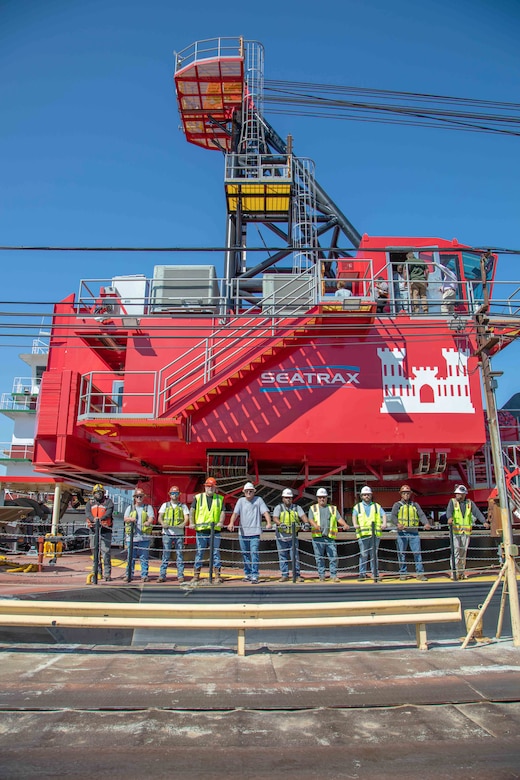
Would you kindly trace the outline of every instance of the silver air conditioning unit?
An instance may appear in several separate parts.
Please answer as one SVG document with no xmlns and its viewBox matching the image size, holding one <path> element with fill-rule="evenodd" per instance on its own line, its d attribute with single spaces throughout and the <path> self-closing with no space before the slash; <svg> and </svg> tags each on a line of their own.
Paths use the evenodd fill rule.
<svg viewBox="0 0 520 780">
<path fill-rule="evenodd" d="M 154 267 L 154 275 L 151 288 L 151 311 L 173 311 L 178 314 L 187 313 L 202 313 L 206 312 L 215 313 L 218 308 L 220 300 L 219 288 L 215 268 L 211 266 L 177 265 L 160 265 Z"/>
<path fill-rule="evenodd" d="M 269 316 L 298 316 L 306 313 L 313 304 L 316 280 L 313 274 L 263 274 L 263 292 L 262 309 L 263 313 Z"/>
</svg>

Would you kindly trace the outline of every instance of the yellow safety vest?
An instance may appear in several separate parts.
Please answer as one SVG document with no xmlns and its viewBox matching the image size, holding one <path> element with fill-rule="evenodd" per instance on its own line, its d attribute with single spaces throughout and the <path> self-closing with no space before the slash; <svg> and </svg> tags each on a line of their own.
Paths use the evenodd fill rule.
<svg viewBox="0 0 520 780">
<path fill-rule="evenodd" d="M 327 505 L 330 511 L 330 518 L 329 535 L 331 538 L 335 538 L 338 532 L 337 511 L 337 507 L 333 505 Z M 315 504 L 310 507 L 310 512 L 312 513 L 314 521 L 320 526 L 320 518 L 319 505 Z M 318 537 L 322 536 L 321 531 L 316 531 L 313 527 L 312 532 L 312 537 Z"/>
<path fill-rule="evenodd" d="M 282 509 L 279 516 L 280 524 L 281 526 L 285 526 L 292 531 L 292 525 L 300 525 L 300 519 L 297 510 L 293 509 Z"/>
<path fill-rule="evenodd" d="M 372 502 L 369 506 L 369 512 L 367 515 L 367 505 L 360 501 L 355 507 L 357 514 L 357 519 L 358 528 L 356 528 L 356 534 L 357 538 L 368 537 L 372 535 L 372 525 L 374 524 L 376 536 L 381 536 L 382 532 L 381 506 L 379 504 Z"/>
<path fill-rule="evenodd" d="M 398 522 L 407 527 L 415 527 L 415 528 L 419 526 L 419 515 L 416 506 L 412 503 L 401 503 L 398 513 Z"/>
<path fill-rule="evenodd" d="M 182 506 L 178 505 L 174 508 L 170 503 L 163 514 L 163 519 L 162 521 L 165 526 L 176 526 L 184 524 L 185 518 L 185 514 Z"/>
<path fill-rule="evenodd" d="M 472 509 L 470 500 L 466 501 L 466 509 L 463 517 L 459 501 L 455 499 L 452 499 L 454 508 L 452 517 L 453 521 L 453 532 L 456 534 L 471 534 L 473 522 Z"/>
<path fill-rule="evenodd" d="M 220 530 L 219 524 L 223 506 L 223 495 L 214 494 L 210 510 L 208 507 L 207 497 L 205 493 L 196 495 L 196 503 L 194 517 L 195 529 L 198 531 L 211 530 L 212 524 L 216 530 Z"/>
<path fill-rule="evenodd" d="M 147 512 L 143 509 L 141 516 L 141 527 L 140 532 L 145 535 L 151 535 L 153 530 L 152 525 L 144 525 L 149 516 L 148 516 Z M 132 525 L 135 529 L 135 524 L 131 523 L 125 523 L 125 533 L 130 535 Z M 135 509 L 130 511 L 128 516 L 135 519 L 137 518 L 137 512 Z"/>
</svg>

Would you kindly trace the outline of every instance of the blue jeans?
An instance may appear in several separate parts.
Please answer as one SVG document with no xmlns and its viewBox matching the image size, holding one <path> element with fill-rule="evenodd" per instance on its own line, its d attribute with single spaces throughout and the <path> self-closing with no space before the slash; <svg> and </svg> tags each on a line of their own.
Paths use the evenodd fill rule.
<svg viewBox="0 0 520 780">
<path fill-rule="evenodd" d="M 239 533 L 239 540 L 244 566 L 244 573 L 245 577 L 249 578 L 253 581 L 257 581 L 259 574 L 259 555 L 260 535 L 248 536 L 243 536 Z"/>
<path fill-rule="evenodd" d="M 141 541 L 134 540 L 133 545 L 133 552 L 131 564 L 131 569 L 130 573 L 133 578 L 135 563 L 138 557 L 140 561 L 141 577 L 145 577 L 148 576 L 149 557 L 149 552 L 151 541 L 151 537 L 147 538 L 143 538 Z"/>
<path fill-rule="evenodd" d="M 210 540 L 211 536 L 210 532 L 205 533 L 198 531 L 196 534 L 196 554 L 194 564 L 194 569 L 196 572 L 200 572 L 202 565 L 205 550 L 210 548 Z M 221 567 L 220 546 L 221 542 L 221 536 L 220 532 L 214 532 L 214 538 L 213 561 L 213 568 L 219 570 Z"/>
<path fill-rule="evenodd" d="M 163 534 L 162 537 L 163 550 L 159 576 L 162 578 L 166 578 L 167 569 L 170 558 L 172 547 L 176 550 L 176 558 L 177 574 L 178 578 L 184 577 L 184 560 L 183 556 L 184 544 L 184 535 L 175 535 Z"/>
<path fill-rule="evenodd" d="M 324 580 L 326 571 L 326 563 L 328 558 L 330 570 L 330 577 L 334 579 L 337 575 L 338 557 L 336 544 L 335 540 L 329 537 L 321 536 L 323 537 L 312 537 L 312 543 L 318 571 L 319 578 Z"/>
<path fill-rule="evenodd" d="M 375 557 L 373 554 L 373 537 L 371 536 L 358 538 L 358 542 L 360 554 L 359 559 L 359 576 L 366 576 L 367 562 L 370 555 L 370 566 L 372 575 L 375 579 L 376 573 L 376 567 L 375 565 L 380 542 L 380 537 L 375 537 L 376 550 L 375 551 Z"/>
<path fill-rule="evenodd" d="M 289 561 L 292 560 L 292 539 L 286 540 L 277 537 L 276 541 L 279 558 L 280 570 L 283 577 L 287 577 L 289 574 Z M 300 575 L 300 567 L 299 550 L 297 540 L 295 546 L 294 565 L 295 573 L 298 578 Z"/>
<path fill-rule="evenodd" d="M 413 554 L 417 574 L 424 574 L 424 568 L 421 553 L 420 537 L 418 531 L 406 530 L 399 530 L 397 534 L 397 550 L 400 574 L 406 574 L 407 570 L 405 551 L 408 547 Z"/>
</svg>

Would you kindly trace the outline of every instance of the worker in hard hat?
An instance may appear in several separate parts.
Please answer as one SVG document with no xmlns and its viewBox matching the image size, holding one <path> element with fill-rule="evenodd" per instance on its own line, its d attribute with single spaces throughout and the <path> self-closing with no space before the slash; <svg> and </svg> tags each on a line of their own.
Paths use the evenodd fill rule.
<svg viewBox="0 0 520 780">
<path fill-rule="evenodd" d="M 452 526 L 455 563 L 455 567 L 458 579 L 465 579 L 466 559 L 469 542 L 473 527 L 476 521 L 487 529 L 489 524 L 474 502 L 469 499 L 467 488 L 461 484 L 454 488 L 454 497 L 450 499 L 446 512 L 448 525 Z"/>
<path fill-rule="evenodd" d="M 222 527 L 225 519 L 223 496 L 217 493 L 217 483 L 214 477 L 208 477 L 204 484 L 204 492 L 195 495 L 191 504 L 189 516 L 190 528 L 194 528 L 196 532 L 196 553 L 194 565 L 194 581 L 197 582 L 200 578 L 200 572 L 202 567 L 205 550 L 211 547 L 211 537 L 213 533 L 213 568 L 216 573 L 216 583 L 224 582 L 221 575 L 221 559 L 220 552 Z"/>
<path fill-rule="evenodd" d="M 353 507 L 352 518 L 358 542 L 360 554 L 359 559 L 359 572 L 358 581 L 364 581 L 366 577 L 367 561 L 370 553 L 370 563 L 372 576 L 375 582 L 378 578 L 377 557 L 382 530 L 386 528 L 386 514 L 379 503 L 373 501 L 372 489 L 368 486 L 363 486 L 360 492 L 361 501 Z"/>
<path fill-rule="evenodd" d="M 96 521 L 99 521 L 99 549 L 103 567 L 103 571 L 104 581 L 111 581 L 111 548 L 114 505 L 111 499 L 107 496 L 103 485 L 98 483 L 93 488 L 91 498 L 86 502 L 85 509 L 86 523 L 90 533 L 90 546 L 93 553 L 95 545 Z"/>
<path fill-rule="evenodd" d="M 143 489 L 137 488 L 134 492 L 132 505 L 126 508 L 124 516 L 125 524 L 125 531 L 129 540 L 132 525 L 133 530 L 132 559 L 128 562 L 130 579 L 134 576 L 135 561 L 139 558 L 140 564 L 141 579 L 144 583 L 149 581 L 149 553 L 155 516 L 152 505 L 146 502 L 146 497 Z"/>
<path fill-rule="evenodd" d="M 253 584 L 259 583 L 259 551 L 262 528 L 262 518 L 265 519 L 267 530 L 271 529 L 272 525 L 270 514 L 267 506 L 260 496 L 255 495 L 256 491 L 253 482 L 247 482 L 244 486 L 243 491 L 244 495 L 238 499 L 229 522 L 228 530 L 233 531 L 236 520 L 239 519 L 239 540 L 244 566 L 244 580 Z"/>
<path fill-rule="evenodd" d="M 281 575 L 279 582 L 287 582 L 289 578 L 289 562 L 293 557 L 293 526 L 298 531 L 302 523 L 308 523 L 308 519 L 302 508 L 294 502 L 294 495 L 291 489 L 287 488 L 282 491 L 282 501 L 273 509 L 273 519 L 276 529 L 276 539 Z M 294 572 L 297 582 L 304 582 L 301 572 L 298 545 L 296 544 L 294 550 L 294 558 L 293 562 Z"/>
<path fill-rule="evenodd" d="M 421 546 L 419 534 L 419 524 L 427 530 L 431 528 L 428 519 L 417 502 L 412 500 L 412 492 L 410 486 L 406 484 L 400 488 L 400 500 L 394 503 L 391 514 L 392 521 L 397 527 L 397 550 L 399 566 L 399 578 L 404 581 L 407 577 L 406 551 L 408 547 L 414 556 L 416 578 L 421 581 L 426 581 L 421 552 Z"/>
<path fill-rule="evenodd" d="M 312 505 L 309 510 L 309 521 L 311 525 L 312 541 L 320 583 L 326 580 L 326 564 L 328 560 L 331 581 L 336 583 L 340 582 L 338 575 L 338 556 L 336 542 L 338 526 L 344 530 L 348 530 L 348 525 L 341 516 L 336 506 L 328 503 L 328 494 L 326 488 L 319 488 L 316 493 L 317 503 Z"/>
<path fill-rule="evenodd" d="M 169 501 L 164 502 L 159 509 L 159 523 L 162 527 L 162 540 L 163 550 L 158 582 L 166 582 L 167 568 L 173 546 L 176 552 L 177 579 L 180 584 L 184 583 L 184 541 L 185 529 L 189 522 L 189 511 L 187 505 L 180 501 L 180 490 L 177 485 L 173 485 L 168 490 Z"/>
</svg>

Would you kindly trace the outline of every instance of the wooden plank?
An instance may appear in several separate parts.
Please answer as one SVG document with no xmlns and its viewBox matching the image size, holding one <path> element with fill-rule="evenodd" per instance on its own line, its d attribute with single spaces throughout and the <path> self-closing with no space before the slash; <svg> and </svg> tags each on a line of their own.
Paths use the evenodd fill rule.
<svg viewBox="0 0 520 780">
<path fill-rule="evenodd" d="M 417 645 L 420 650 L 428 650 L 427 638 L 426 623 L 416 623 L 416 637 Z"/>
<path fill-rule="evenodd" d="M 238 629 L 237 651 L 237 655 L 241 656 L 245 656 L 246 653 L 245 648 L 245 629 Z"/>
<path fill-rule="evenodd" d="M 205 618 L 174 617 L 162 618 L 152 617 L 88 616 L 76 616 L 60 614 L 38 615 L 12 614 L 0 616 L 0 625 L 12 626 L 84 627 L 111 628 L 190 629 L 282 629 L 364 625 L 396 625 L 441 622 L 453 622 L 461 619 L 452 613 L 418 613 L 414 615 L 354 616 L 343 616 L 303 618 Z"/>
<path fill-rule="evenodd" d="M 233 617 L 262 618 L 313 618 L 341 616 L 356 616 L 369 618 L 388 615 L 412 616 L 418 613 L 451 613 L 461 620 L 461 607 L 460 600 L 456 598 L 425 599 L 352 602 L 325 602 L 310 604 L 235 604 L 227 605 L 181 604 L 175 605 L 131 603 L 127 604 L 116 603 L 84 602 L 27 601 L 6 599 L 0 600 L 0 614 L 22 614 L 33 615 L 53 613 L 81 616 L 114 616 L 163 618 L 176 616 L 190 618 L 226 618 Z"/>
</svg>

